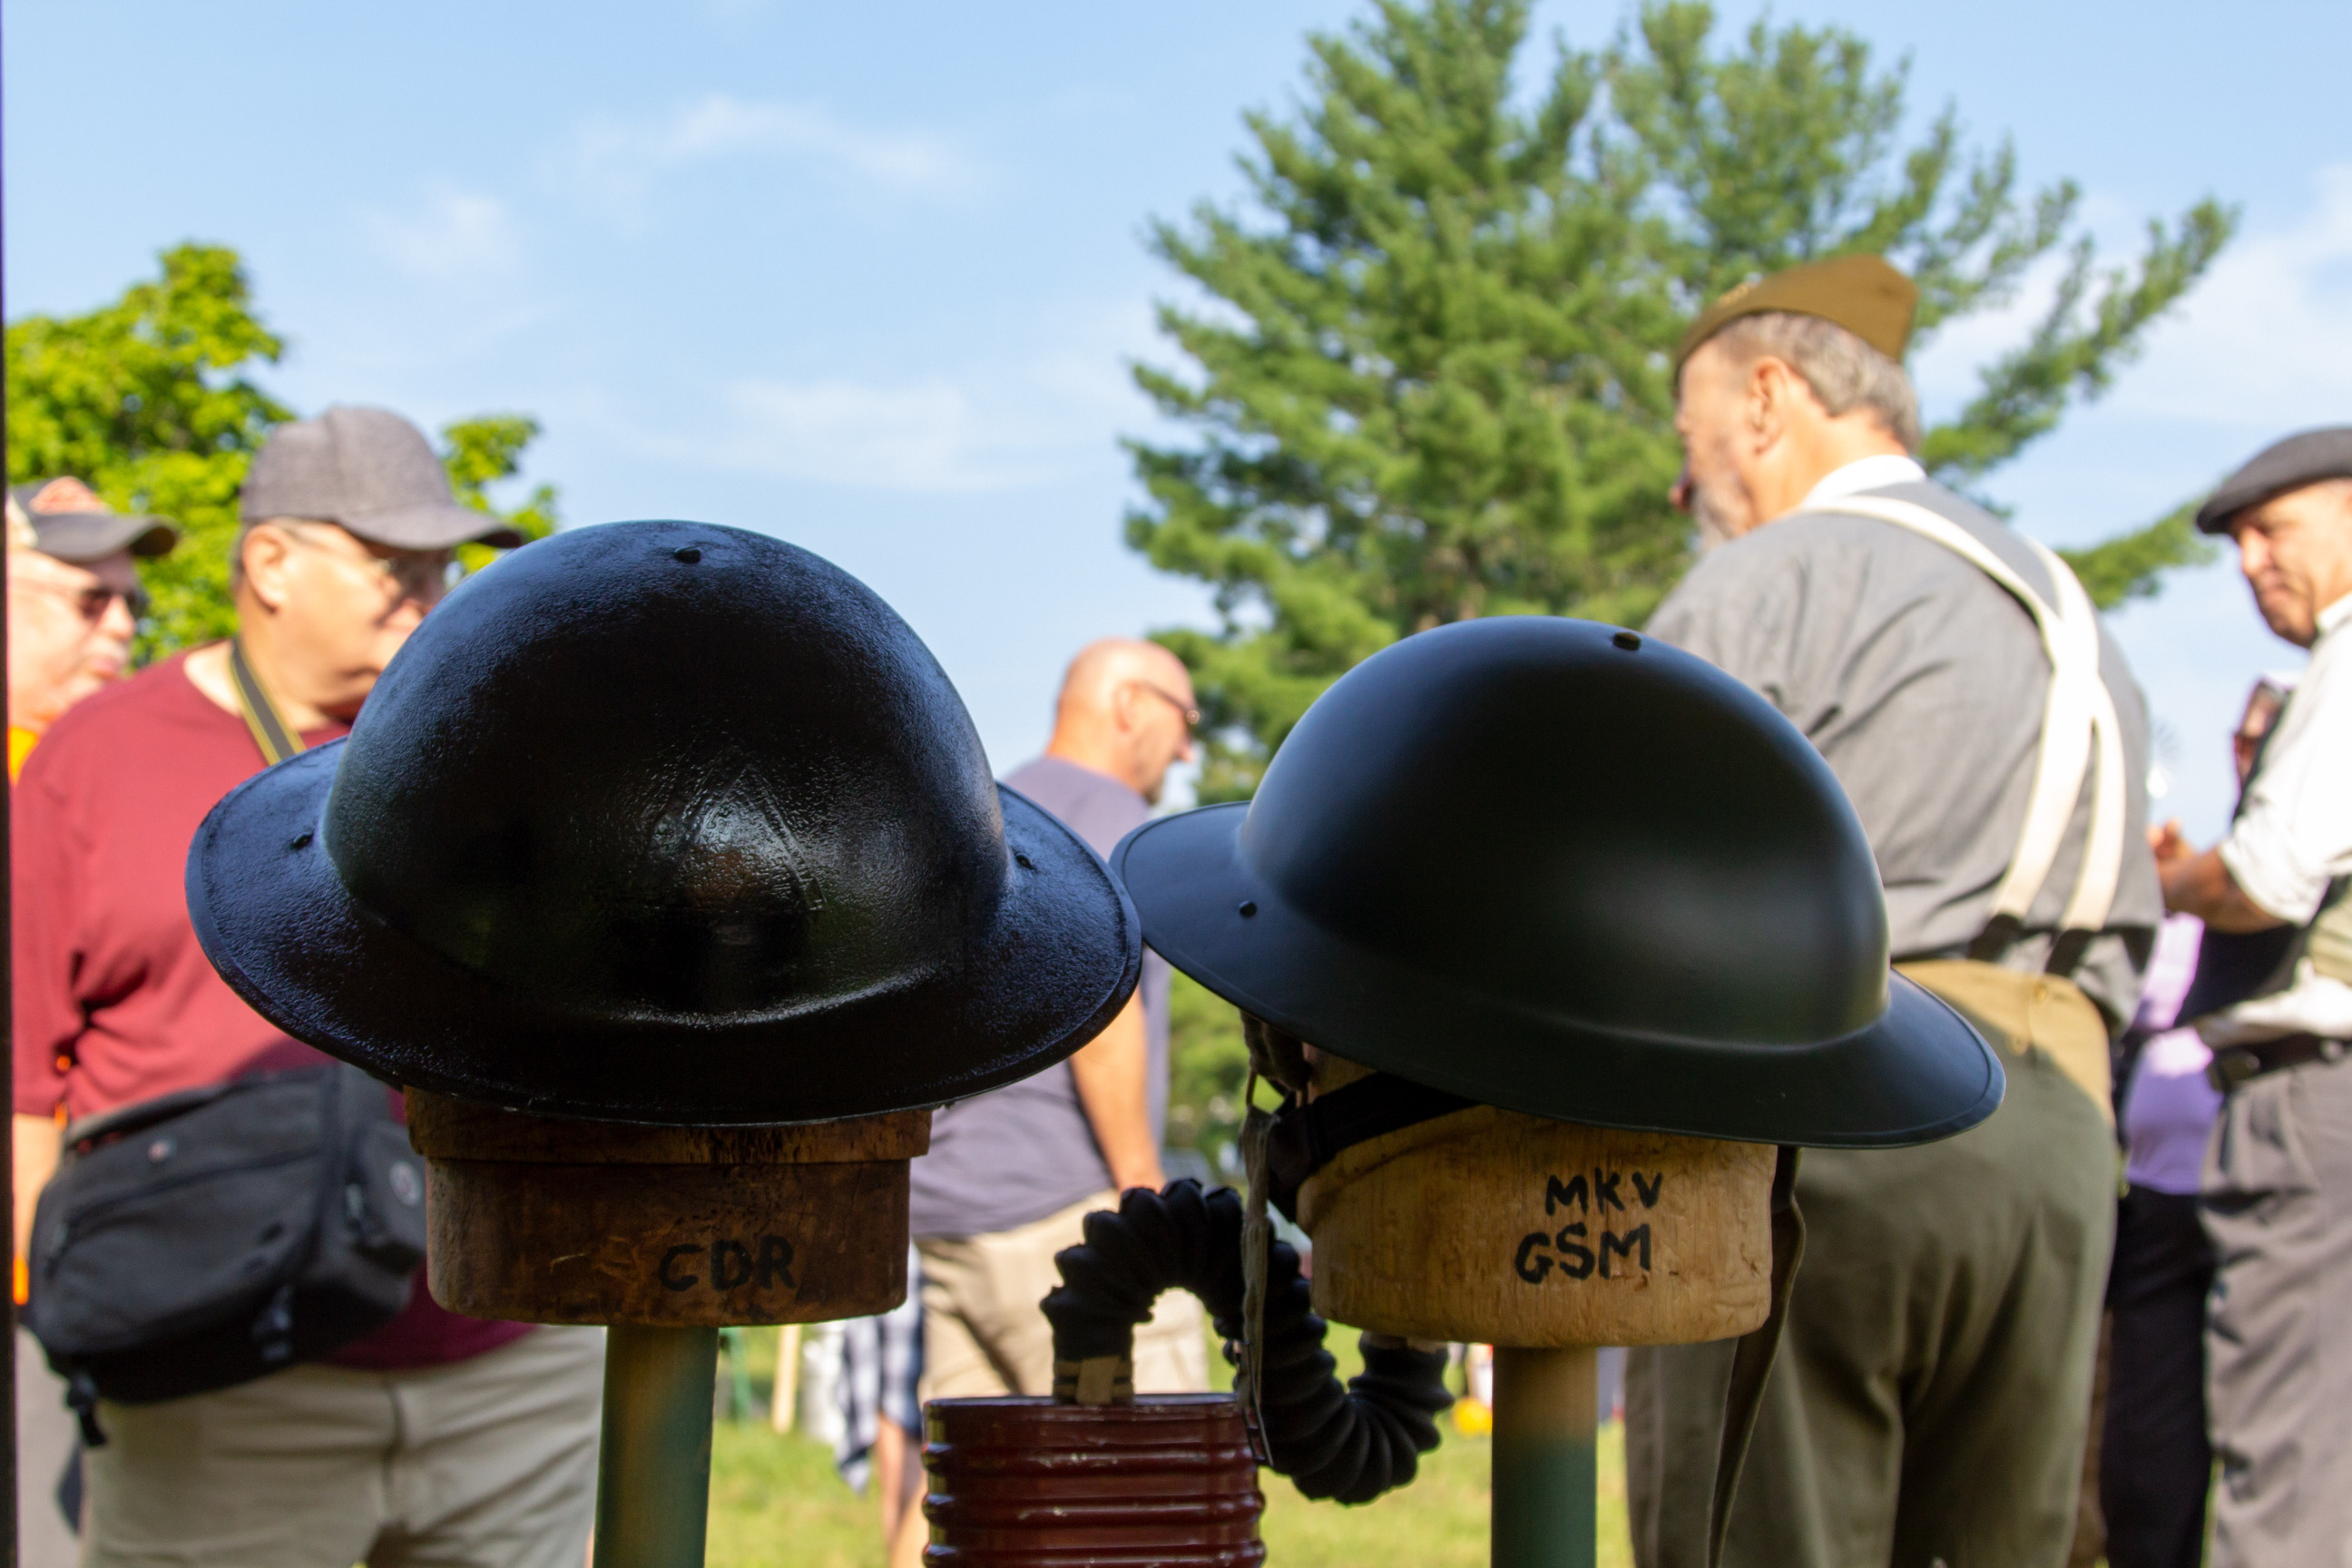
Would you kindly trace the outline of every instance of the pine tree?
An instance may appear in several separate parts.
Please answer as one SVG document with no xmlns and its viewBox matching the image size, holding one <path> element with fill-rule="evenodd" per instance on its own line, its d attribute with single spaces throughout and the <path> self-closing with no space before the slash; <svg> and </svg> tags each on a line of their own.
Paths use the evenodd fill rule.
<svg viewBox="0 0 2352 1568">
<path fill-rule="evenodd" d="M 2063 256 L 2056 300 L 2018 348 L 1981 368 L 1979 391 L 1955 419 L 1927 432 L 1921 458 L 1939 478 L 1969 489 L 2106 387 L 2158 316 L 2198 280 L 2231 234 L 2235 215 L 2210 200 L 2149 232 L 2134 263 L 2105 270 L 2077 225 L 2074 184 L 2021 193 L 2011 146 L 1969 152 L 1951 108 L 1905 142 L 1906 68 L 1878 68 L 1864 40 L 1842 29 L 1759 25 L 1722 45 L 1706 4 L 1649 4 L 1606 48 L 1559 50 L 1531 102 L 1512 91 L 1528 21 L 1526 0 L 1381 0 L 1345 36 L 1311 36 L 1310 101 L 1296 120 L 1250 114 L 1249 204 L 1154 226 L 1153 249 L 1214 301 L 1158 313 L 1189 367 L 1137 369 L 1139 386 L 1195 438 L 1182 446 L 1129 443 L 1148 501 L 1127 519 L 1128 540 L 1158 567 L 1211 585 L 1222 627 L 1161 634 L 1194 670 L 1213 733 L 1202 798 L 1241 797 L 1306 706 L 1339 673 L 1401 636 L 1466 616 L 1534 611 L 1639 625 L 1689 563 L 1692 530 L 1664 499 L 1680 461 L 1672 428 L 1671 350 L 1695 310 L 1742 279 L 1804 259 L 1861 250 L 1886 254 L 1921 284 L 1918 344 L 1948 321 L 2008 301 L 2037 260 Z M 2162 569 L 2197 556 L 2200 542 L 2180 513 L 2075 557 L 2103 603 L 2152 591 Z"/>
</svg>

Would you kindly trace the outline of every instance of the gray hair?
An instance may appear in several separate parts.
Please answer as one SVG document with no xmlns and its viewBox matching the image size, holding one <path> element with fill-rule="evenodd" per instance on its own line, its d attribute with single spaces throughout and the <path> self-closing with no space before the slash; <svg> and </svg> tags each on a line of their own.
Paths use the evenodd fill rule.
<svg viewBox="0 0 2352 1568">
<path fill-rule="evenodd" d="M 271 526 L 290 533 L 298 532 L 310 525 L 313 520 L 282 516 L 242 519 L 229 546 L 228 558 L 229 588 L 232 595 L 243 587 L 245 581 L 244 552 L 247 542 L 255 529 L 261 526 Z"/>
<path fill-rule="evenodd" d="M 1820 317 L 1783 311 L 1769 311 L 1737 318 L 1713 336 L 1738 363 L 1744 365 L 1768 355 L 1783 361 L 1802 377 L 1832 417 L 1860 408 L 1869 411 L 1907 450 L 1916 453 L 1921 440 L 1916 394 L 1902 366 L 1847 330 Z"/>
</svg>

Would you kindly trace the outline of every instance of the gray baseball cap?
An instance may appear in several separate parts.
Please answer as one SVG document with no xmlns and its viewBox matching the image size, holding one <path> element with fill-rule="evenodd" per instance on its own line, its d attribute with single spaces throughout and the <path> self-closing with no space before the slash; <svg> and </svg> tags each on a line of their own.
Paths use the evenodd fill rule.
<svg viewBox="0 0 2352 1568">
<path fill-rule="evenodd" d="M 335 405 L 317 418 L 292 422 L 274 428 L 252 463 L 241 492 L 240 518 L 249 523 L 278 517 L 331 521 L 366 541 L 400 549 L 434 551 L 474 542 L 508 549 L 523 543 L 521 535 L 495 518 L 457 504 L 441 463 L 418 427 L 388 409 Z"/>
<path fill-rule="evenodd" d="M 2209 534 L 2226 533 L 2235 514 L 2281 495 L 2326 479 L 2352 478 L 2352 426 L 2309 430 L 2284 438 L 2263 449 L 2224 480 L 2196 515 L 2196 527 Z"/>
<path fill-rule="evenodd" d="M 83 480 L 68 476 L 14 486 L 6 492 L 9 505 L 31 528 L 34 549 L 72 564 L 84 565 L 126 550 L 136 557 L 153 558 L 169 553 L 179 540 L 178 531 L 161 517 L 112 513 Z"/>
</svg>

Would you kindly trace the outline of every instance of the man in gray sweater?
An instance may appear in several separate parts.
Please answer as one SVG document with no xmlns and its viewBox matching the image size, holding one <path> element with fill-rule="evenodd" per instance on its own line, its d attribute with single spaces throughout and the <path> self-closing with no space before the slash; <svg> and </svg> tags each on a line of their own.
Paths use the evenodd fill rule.
<svg viewBox="0 0 2352 1568">
<path fill-rule="evenodd" d="M 1990 1121 L 1950 1140 L 1905 1151 L 1808 1151 L 1797 1186 L 1809 1239 L 1732 1516 L 1724 1562 L 1745 1568 L 2063 1563 L 2071 1539 L 2115 1201 L 2106 1042 L 2132 1014 L 2160 906 L 2146 832 L 2147 723 L 2137 687 L 2071 572 L 2053 554 L 1928 478 L 1917 461 L 1916 398 L 1901 365 L 1917 291 L 1881 258 L 1850 256 L 1793 268 L 1737 289 L 1697 318 L 1677 360 L 1677 424 L 1688 459 L 1675 499 L 1696 515 L 1707 552 L 1648 624 L 1650 634 L 1705 657 L 1767 697 L 1808 735 L 1837 774 L 1864 824 L 1882 874 L 1896 966 L 1961 1011 L 2005 1056 L 2009 1096 Z M 1637 1556 L 1649 1568 L 1702 1564 L 1730 1343 L 1637 1351 L 1628 1370 L 1628 1466 Z"/>
</svg>

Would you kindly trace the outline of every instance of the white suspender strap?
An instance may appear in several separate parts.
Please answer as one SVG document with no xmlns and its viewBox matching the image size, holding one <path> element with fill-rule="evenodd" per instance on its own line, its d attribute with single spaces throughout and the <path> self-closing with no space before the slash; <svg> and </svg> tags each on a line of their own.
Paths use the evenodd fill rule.
<svg viewBox="0 0 2352 1568">
<path fill-rule="evenodd" d="M 2128 806 L 2120 719 L 2100 670 L 2100 638 L 2096 612 L 2081 583 L 2063 560 L 2038 541 L 2026 540 L 2058 588 L 2058 608 L 2070 635 L 2077 640 L 2074 664 L 2084 675 L 2083 686 L 2092 704 L 2092 731 L 2097 749 L 2097 767 L 2087 843 L 2076 887 L 2061 918 L 2062 930 L 2095 933 L 2105 926 L 2116 896 L 2124 853 Z M 2073 799 L 2059 807 L 2071 819 Z"/>
<path fill-rule="evenodd" d="M 1972 533 L 1928 508 L 1889 498 L 1856 495 L 1811 510 L 1855 514 L 1893 524 L 1946 547 L 1978 567 L 2026 607 L 2042 637 L 2053 672 L 2029 806 L 2017 850 L 1993 900 L 1990 919 L 1970 956 L 1993 959 L 2013 941 L 2049 877 L 2071 822 L 2095 751 L 2096 762 L 2089 836 L 2075 888 L 2064 910 L 2049 966 L 2054 973 L 2071 972 L 2088 939 L 2104 926 L 2116 890 L 2124 849 L 2127 801 L 2119 717 L 2100 670 L 2100 638 L 2095 609 L 2070 568 L 2044 545 L 2026 540 L 2057 588 L 2053 605 Z"/>
</svg>

